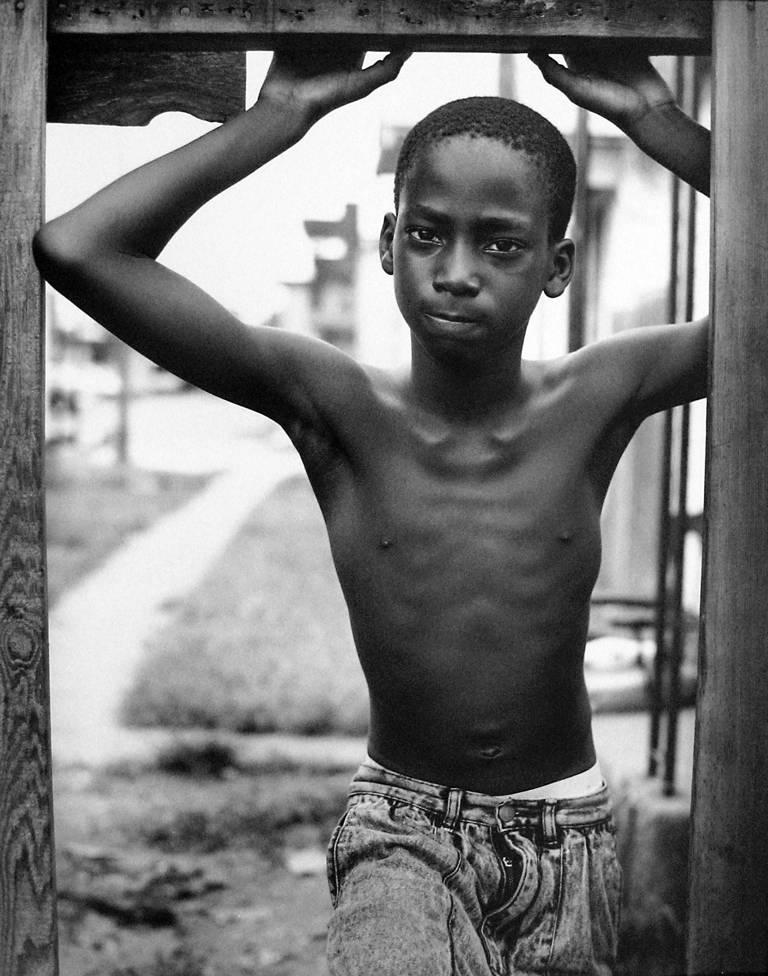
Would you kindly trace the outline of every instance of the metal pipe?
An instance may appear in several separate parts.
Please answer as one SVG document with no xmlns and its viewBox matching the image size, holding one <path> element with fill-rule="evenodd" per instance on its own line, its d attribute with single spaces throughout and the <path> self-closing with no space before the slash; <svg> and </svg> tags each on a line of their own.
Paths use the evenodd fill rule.
<svg viewBox="0 0 768 976">
<path fill-rule="evenodd" d="M 668 571 L 671 545 L 671 524 L 673 412 L 669 410 L 664 413 L 664 430 L 662 448 L 662 464 L 659 511 L 659 534 L 657 568 L 657 588 L 655 632 L 656 652 L 654 663 L 654 674 L 651 691 L 651 715 L 648 775 L 653 777 L 658 773 L 662 718 L 664 707 L 664 692 L 667 658 Z M 679 293 L 678 263 L 680 216 L 680 181 L 673 175 L 672 184 L 670 230 L 670 255 L 667 312 L 668 321 L 674 322 L 678 315 Z M 684 77 L 682 59 L 677 56 L 675 66 L 675 92 L 678 102 L 682 97 Z"/>
<path fill-rule="evenodd" d="M 669 663 L 669 692 L 667 706 L 667 743 L 664 778 L 664 794 L 670 796 L 675 794 L 675 772 L 677 753 L 677 738 L 681 683 L 681 671 L 685 639 L 685 613 L 683 603 L 683 593 L 685 569 L 685 541 L 689 524 L 687 501 L 689 460 L 690 422 L 690 404 L 685 403 L 680 411 L 679 436 L 677 527 L 673 556 L 675 571 L 671 652 Z M 691 321 L 693 317 L 695 278 L 696 213 L 697 207 L 696 191 L 691 187 L 687 187 L 685 272 L 684 307 L 684 321 Z M 688 60 L 683 109 L 694 118 L 698 113 L 700 94 L 700 75 L 694 58 Z"/>
<path fill-rule="evenodd" d="M 570 353 L 581 348 L 585 342 L 586 301 L 587 297 L 586 261 L 580 255 L 586 256 L 586 249 L 588 214 L 588 184 L 589 178 L 590 144 L 587 109 L 578 108 L 575 147 L 575 156 L 578 176 L 573 211 L 572 234 L 576 247 L 576 264 L 575 273 L 569 289 L 568 349 Z"/>
<path fill-rule="evenodd" d="M 664 432 L 662 450 L 661 496 L 660 500 L 655 627 L 656 654 L 654 660 L 654 673 L 651 689 L 651 715 L 648 775 L 654 777 L 658 772 L 662 717 L 664 702 L 664 681 L 667 653 L 667 569 L 670 549 L 671 521 L 670 514 L 672 465 L 672 411 L 666 411 L 664 417 Z"/>
<path fill-rule="evenodd" d="M 680 674 L 685 634 L 683 599 L 683 590 L 685 559 L 685 540 L 688 522 L 686 500 L 688 477 L 688 462 L 690 419 L 690 405 L 686 403 L 682 407 L 680 413 L 678 496 L 678 504 L 673 552 L 674 584 L 672 603 L 672 628 L 671 650 L 668 663 L 667 730 L 663 792 L 667 796 L 675 795 L 675 771 L 677 751 L 677 738 L 680 697 Z"/>
</svg>

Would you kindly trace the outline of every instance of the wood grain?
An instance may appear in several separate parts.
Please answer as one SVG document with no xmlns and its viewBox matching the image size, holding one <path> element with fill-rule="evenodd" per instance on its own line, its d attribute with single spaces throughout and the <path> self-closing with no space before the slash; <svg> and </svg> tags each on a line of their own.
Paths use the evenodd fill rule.
<svg viewBox="0 0 768 976">
<path fill-rule="evenodd" d="M 715 5 L 714 35 L 713 306 L 712 384 L 709 413 L 706 542 L 704 601 L 694 782 L 689 933 L 689 972 L 765 973 L 768 969 L 768 359 L 768 251 L 765 232 L 768 215 L 768 4 L 728 0 Z"/>
<path fill-rule="evenodd" d="M 711 4 L 705 0 L 409 0 L 210 0 L 50 0 L 50 34 L 130 41 L 166 46 L 217 48 L 224 44 L 233 47 L 270 48 L 278 36 L 324 34 L 361 37 L 371 50 L 386 48 L 398 42 L 416 50 L 466 50 L 521 51 L 533 46 L 564 51 L 589 39 L 590 43 L 628 41 L 653 52 L 709 53 L 711 31 Z"/>
<path fill-rule="evenodd" d="M 52 122 L 124 125 L 144 125 L 161 112 L 182 111 L 208 121 L 222 122 L 245 108 L 246 65 L 244 52 L 195 53 L 159 51 L 84 50 L 81 46 L 63 43 L 51 43 L 49 56 L 47 118 Z"/>
<path fill-rule="evenodd" d="M 3 421 L 0 430 L 0 972 L 5 976 L 50 976 L 57 972 L 49 711 L 42 471 L 43 415 L 42 289 L 31 255 L 31 241 L 42 215 L 45 42 L 45 7 L 42 0 L 5 0 L 0 5 L 0 225 L 3 236 L 0 264 L 0 412 Z"/>
</svg>

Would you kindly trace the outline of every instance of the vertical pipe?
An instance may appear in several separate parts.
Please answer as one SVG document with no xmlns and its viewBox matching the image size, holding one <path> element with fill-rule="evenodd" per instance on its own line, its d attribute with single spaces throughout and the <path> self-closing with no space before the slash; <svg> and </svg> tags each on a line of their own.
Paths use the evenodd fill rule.
<svg viewBox="0 0 768 976">
<path fill-rule="evenodd" d="M 658 773 L 662 713 L 664 705 L 664 686 L 667 658 L 667 618 L 668 612 L 667 575 L 671 538 L 671 520 L 670 516 L 672 463 L 672 411 L 668 410 L 664 416 L 664 428 L 662 448 L 662 465 L 659 513 L 659 534 L 657 568 L 657 582 L 655 628 L 656 653 L 654 661 L 654 674 L 651 701 L 651 719 L 648 774 L 651 778 Z"/>
<path fill-rule="evenodd" d="M 768 746 L 768 432 L 768 265 L 765 240 L 768 212 L 768 3 L 715 0 L 713 27 L 713 178 L 711 399 L 709 403 L 705 551 L 693 797 L 687 972 L 768 972 Z"/>
<path fill-rule="evenodd" d="M 655 634 L 656 650 L 652 691 L 648 776 L 655 776 L 658 772 L 662 717 L 665 697 L 665 685 L 668 657 L 668 573 L 671 547 L 671 519 L 673 428 L 673 411 L 667 410 L 664 416 L 664 427 L 662 447 L 662 467 L 660 492 Z M 667 317 L 669 322 L 675 321 L 678 315 L 679 297 L 679 277 L 680 181 L 673 175 L 670 228 L 670 254 Z M 683 91 L 683 60 L 678 56 L 675 66 L 675 94 L 679 104 Z"/>
<path fill-rule="evenodd" d="M 577 114 L 577 123 L 575 147 L 575 155 L 578 177 L 574 203 L 571 232 L 576 246 L 576 267 L 574 277 L 569 290 L 569 308 L 568 349 L 572 352 L 582 347 L 585 342 L 585 329 L 587 286 L 586 271 L 586 248 L 588 213 L 588 191 L 590 148 L 588 122 L 588 111 L 580 108 Z"/>
<path fill-rule="evenodd" d="M 125 468 L 130 460 L 130 424 L 132 396 L 131 375 L 131 353 L 128 347 L 118 339 L 114 339 L 113 346 L 117 358 L 120 384 L 117 403 L 116 446 L 116 457 L 119 467 Z"/>
<path fill-rule="evenodd" d="M 685 613 L 683 603 L 685 564 L 685 542 L 689 523 L 687 506 L 690 428 L 690 404 L 684 404 L 678 411 L 678 436 L 676 531 L 672 549 L 672 564 L 674 571 L 674 585 L 672 605 L 671 647 L 668 664 L 667 739 L 664 780 L 664 793 L 668 796 L 674 795 L 678 724 L 680 701 L 680 677 L 685 641 Z M 696 191 L 689 185 L 686 189 L 686 203 L 684 219 L 686 241 L 683 259 L 685 276 L 682 307 L 676 318 L 691 322 L 693 314 L 695 275 L 696 213 Z M 687 59 L 684 68 L 684 81 L 681 102 L 683 109 L 692 117 L 698 117 L 700 91 L 698 67 L 695 59 Z"/>
<path fill-rule="evenodd" d="M 675 775 L 680 687 L 680 673 L 685 633 L 683 598 L 685 535 L 687 528 L 687 495 L 690 416 L 690 404 L 684 404 L 679 412 L 678 464 L 676 530 L 674 534 L 672 560 L 674 568 L 674 587 L 672 603 L 672 636 L 668 670 L 667 725 L 667 740 L 664 777 L 664 794 L 671 797 L 675 792 Z"/>
</svg>

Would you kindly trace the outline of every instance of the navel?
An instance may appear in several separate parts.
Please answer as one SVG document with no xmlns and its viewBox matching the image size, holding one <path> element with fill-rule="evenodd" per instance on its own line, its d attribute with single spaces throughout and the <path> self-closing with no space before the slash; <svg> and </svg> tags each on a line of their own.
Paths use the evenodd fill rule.
<svg viewBox="0 0 768 976">
<path fill-rule="evenodd" d="M 490 745 L 482 748 L 480 751 L 481 758 L 490 761 L 496 759 L 501 755 L 502 751 L 501 747 L 496 745 Z"/>
</svg>

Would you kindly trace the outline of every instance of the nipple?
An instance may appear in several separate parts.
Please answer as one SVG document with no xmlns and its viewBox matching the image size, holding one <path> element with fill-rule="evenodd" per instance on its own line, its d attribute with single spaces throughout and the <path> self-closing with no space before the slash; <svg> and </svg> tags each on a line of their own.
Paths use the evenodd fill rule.
<svg viewBox="0 0 768 976">
<path fill-rule="evenodd" d="M 565 529 L 558 534 L 558 540 L 564 543 L 570 543 L 573 538 L 573 532 L 567 529 Z"/>
<path fill-rule="evenodd" d="M 393 544 L 393 542 L 390 538 L 382 536 L 378 543 L 378 548 L 384 550 L 391 548 Z"/>
</svg>

